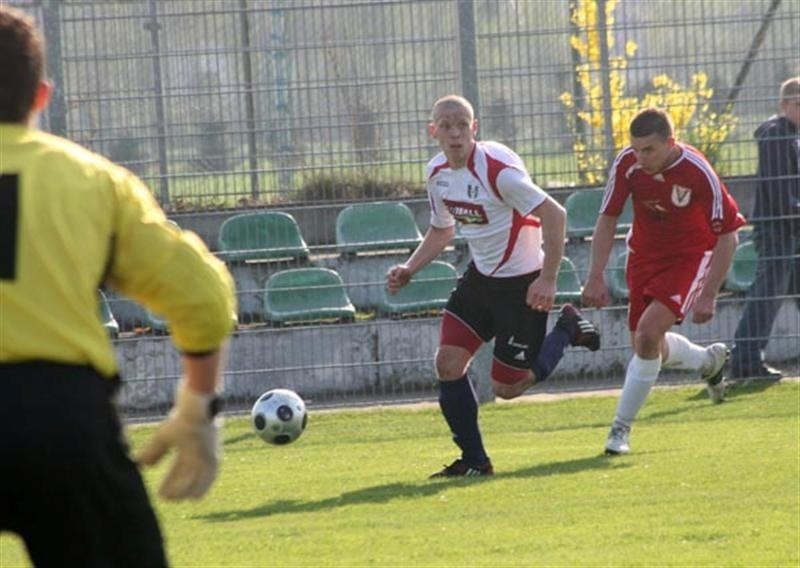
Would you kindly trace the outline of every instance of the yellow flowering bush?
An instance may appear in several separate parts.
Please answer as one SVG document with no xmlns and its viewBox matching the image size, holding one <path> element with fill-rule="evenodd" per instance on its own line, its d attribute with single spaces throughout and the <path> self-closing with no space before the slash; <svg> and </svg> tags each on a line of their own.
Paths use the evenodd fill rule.
<svg viewBox="0 0 800 568">
<path fill-rule="evenodd" d="M 730 113 L 717 113 L 710 107 L 714 89 L 708 86 L 708 76 L 702 72 L 693 73 L 690 85 L 685 87 L 664 73 L 651 78 L 652 90 L 640 97 L 626 95 L 626 82 L 624 72 L 628 65 L 628 58 L 633 57 L 637 49 L 636 43 L 629 40 L 624 47 L 624 55 L 608 55 L 608 102 L 611 110 L 604 108 L 604 90 L 597 0 L 577 0 L 571 16 L 573 22 L 582 33 L 570 38 L 571 47 L 578 53 L 581 62 L 575 70 L 578 82 L 585 94 L 585 104 L 579 109 L 572 92 L 561 93 L 560 100 L 567 111 L 567 122 L 575 137 L 573 148 L 581 178 L 584 183 L 595 184 L 605 181 L 608 165 L 605 160 L 610 147 L 617 153 L 629 142 L 628 127 L 633 117 L 641 110 L 648 107 L 659 107 L 668 110 L 673 120 L 677 138 L 696 146 L 714 163 L 719 157 L 722 146 L 735 128 L 738 119 Z M 618 0 L 607 0 L 606 5 L 606 38 L 609 54 L 615 45 L 613 30 L 613 13 Z M 607 130 L 614 140 L 607 140 Z M 611 122 L 609 129 L 606 120 Z"/>
</svg>

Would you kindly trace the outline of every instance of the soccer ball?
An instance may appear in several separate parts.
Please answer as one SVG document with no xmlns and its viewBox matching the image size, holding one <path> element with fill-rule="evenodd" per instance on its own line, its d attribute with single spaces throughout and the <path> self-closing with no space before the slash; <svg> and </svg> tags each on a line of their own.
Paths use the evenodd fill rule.
<svg viewBox="0 0 800 568">
<path fill-rule="evenodd" d="M 307 412 L 303 399 L 293 391 L 286 389 L 273 389 L 262 394 L 254 405 L 251 412 L 252 424 L 255 431 L 266 443 L 277 445 L 285 445 L 298 439 L 306 427 L 307 421 Z"/>
</svg>

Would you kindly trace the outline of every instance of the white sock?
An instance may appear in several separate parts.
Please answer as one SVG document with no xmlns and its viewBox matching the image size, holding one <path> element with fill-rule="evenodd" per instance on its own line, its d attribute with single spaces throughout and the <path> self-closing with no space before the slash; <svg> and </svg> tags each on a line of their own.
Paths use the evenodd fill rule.
<svg viewBox="0 0 800 568">
<path fill-rule="evenodd" d="M 649 359 L 644 359 L 634 354 L 628 366 L 621 396 L 617 407 L 615 420 L 629 427 L 631 426 L 640 409 L 643 405 L 653 385 L 656 381 L 661 367 L 661 358 Z"/>
<path fill-rule="evenodd" d="M 709 364 L 710 360 L 710 356 L 705 348 L 695 344 L 690 341 L 685 337 L 679 334 L 671 332 L 666 332 L 665 337 L 668 351 L 668 355 L 662 364 L 665 368 L 675 368 L 689 370 L 701 370 Z"/>
</svg>

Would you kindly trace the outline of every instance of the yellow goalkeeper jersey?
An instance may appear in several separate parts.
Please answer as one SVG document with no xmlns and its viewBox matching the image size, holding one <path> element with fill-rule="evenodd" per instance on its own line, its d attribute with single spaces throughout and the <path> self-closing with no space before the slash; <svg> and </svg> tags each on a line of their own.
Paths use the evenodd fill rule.
<svg viewBox="0 0 800 568">
<path fill-rule="evenodd" d="M 0 125 L 0 363 L 38 361 L 90 365 L 108 378 L 117 371 L 116 359 L 98 314 L 98 287 L 105 282 L 167 319 L 176 348 L 187 353 L 204 353 L 216 349 L 232 329 L 236 314 L 232 279 L 224 265 L 214 257 L 195 234 L 172 227 L 145 185 L 128 171 L 74 143 L 27 126 L 4 123 Z"/>
</svg>

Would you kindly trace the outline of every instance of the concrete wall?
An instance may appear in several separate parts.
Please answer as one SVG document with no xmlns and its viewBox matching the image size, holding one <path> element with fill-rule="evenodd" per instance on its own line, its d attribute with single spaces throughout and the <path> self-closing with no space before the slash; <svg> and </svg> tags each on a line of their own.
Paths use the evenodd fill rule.
<svg viewBox="0 0 800 568">
<path fill-rule="evenodd" d="M 435 379 L 432 361 L 438 339 L 439 317 L 401 320 L 374 320 L 361 323 L 288 328 L 259 328 L 237 332 L 232 340 L 226 383 L 226 396 L 235 403 L 247 405 L 266 390 L 279 387 L 291 388 L 321 402 L 339 399 L 379 402 L 399 393 L 432 392 Z M 166 409 L 171 401 L 175 382 L 179 376 L 179 359 L 167 336 L 117 341 L 117 352 L 125 383 L 119 400 L 124 410 Z M 555 387 L 567 380 L 583 389 L 621 383 L 630 354 L 626 310 L 622 306 L 603 310 L 587 310 L 586 315 L 601 325 L 604 346 L 597 354 L 571 347 L 547 385 Z M 800 314 L 795 303 L 787 300 L 782 307 L 766 351 L 767 361 L 775 362 L 791 360 L 796 368 L 800 352 Z M 741 313 L 741 301 L 722 299 L 715 320 L 706 325 L 683 324 L 680 331 L 699 343 L 706 344 L 719 340 L 728 341 Z M 486 400 L 491 348 L 485 348 L 476 359 L 473 371 Z M 553 311 L 549 320 L 552 326 L 557 314 Z"/>
</svg>

